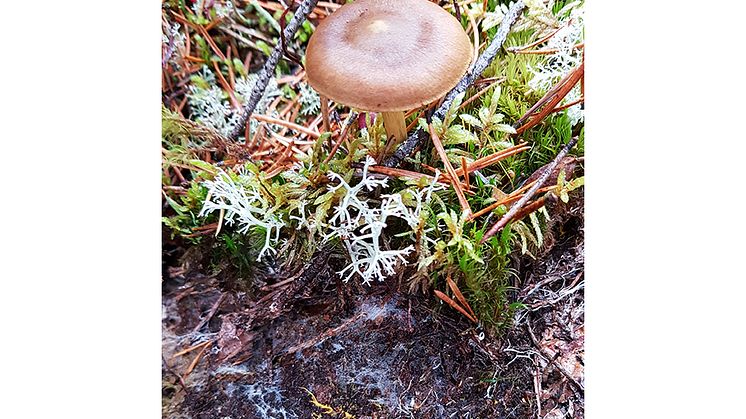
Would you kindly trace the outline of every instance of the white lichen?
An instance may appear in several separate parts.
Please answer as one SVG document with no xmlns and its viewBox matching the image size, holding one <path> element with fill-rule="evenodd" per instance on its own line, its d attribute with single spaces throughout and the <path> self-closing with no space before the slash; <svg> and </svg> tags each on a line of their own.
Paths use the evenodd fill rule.
<svg viewBox="0 0 746 419">
<path fill-rule="evenodd" d="M 227 17 L 235 8 L 232 1 L 228 0 L 224 1 L 219 0 L 215 0 L 207 2 L 206 0 L 196 0 L 192 5 L 192 10 L 196 15 L 205 17 L 206 18 L 211 18 L 210 14 L 211 10 L 215 12 L 215 17 L 222 18 Z"/>
<path fill-rule="evenodd" d="M 274 99 L 282 94 L 275 78 L 271 76 L 264 94 L 257 104 L 255 112 L 260 113 L 264 113 Z M 246 78 L 241 77 L 236 80 L 235 89 L 237 96 L 240 100 L 245 101 L 249 98 L 259 76 L 251 74 Z"/>
<path fill-rule="evenodd" d="M 282 94 L 275 78 L 271 77 L 263 94 L 256 106 L 254 113 L 262 114 L 266 114 L 269 107 L 273 100 Z M 256 84 L 258 76 L 254 74 L 250 74 L 246 79 L 242 77 L 236 80 L 235 88 L 236 96 L 243 104 L 248 100 Z M 258 128 L 258 121 L 250 119 L 251 128 L 251 132 L 255 132 Z M 268 115 L 276 118 L 280 115 L 274 108 Z M 276 132 L 280 130 L 281 126 L 268 125 L 268 127 Z M 236 112 L 236 119 L 237 117 L 240 112 Z"/>
<path fill-rule="evenodd" d="M 584 40 L 584 11 L 581 6 L 572 10 L 567 18 L 560 22 L 561 26 L 555 35 L 550 38 L 544 49 L 557 50 L 530 70 L 535 76 L 528 82 L 531 88 L 538 91 L 544 92 L 550 89 L 557 81 L 579 65 L 582 60 L 582 50 L 577 47 Z"/>
<path fill-rule="evenodd" d="M 528 83 L 531 88 L 537 91 L 544 92 L 548 90 L 563 77 L 576 68 L 581 64 L 583 51 L 577 46 L 584 42 L 584 10 L 582 6 L 571 9 L 567 17 L 560 22 L 560 28 L 547 42 L 545 49 L 557 51 L 548 56 L 534 67 L 529 69 L 535 75 Z M 567 109 L 566 112 L 573 126 L 584 120 L 582 106 L 578 104 Z M 580 86 L 575 86 L 571 92 L 564 98 L 562 104 L 568 104 L 580 98 Z"/>
<path fill-rule="evenodd" d="M 267 199 L 262 193 L 258 180 L 253 173 L 242 168 L 237 175 L 235 179 L 225 172 L 220 171 L 213 181 L 205 181 L 204 185 L 208 188 L 208 196 L 198 216 L 202 217 L 216 211 L 223 211 L 223 222 L 227 225 L 237 224 L 239 233 L 245 234 L 250 230 L 260 228 L 265 232 L 265 242 L 256 260 L 260 260 L 268 252 L 276 253 L 275 246 L 279 239 L 280 229 L 285 225 L 283 221 L 275 215 L 270 204 Z"/>
<path fill-rule="evenodd" d="M 580 103 L 572 106 L 565 110 L 572 126 L 573 126 L 584 121 L 584 111 Z M 568 104 L 580 99 L 581 97 L 581 90 L 579 84 L 573 88 L 563 100 L 563 104 Z"/>
<path fill-rule="evenodd" d="M 216 83 L 216 77 L 210 69 L 204 66 L 198 76 L 206 83 L 190 84 L 187 96 L 193 119 L 210 127 L 227 136 L 233 131 L 238 122 L 242 110 L 232 107 L 227 93 Z M 237 100 L 243 104 L 247 101 L 256 83 L 257 76 L 252 74 L 245 78 L 240 77 L 236 79 L 234 91 Z M 266 90 L 255 108 L 255 113 L 265 113 L 271 102 L 282 93 L 277 84 L 275 79 L 271 78 Z M 257 121 L 251 120 L 251 129 L 254 133 L 258 127 Z M 270 114 L 275 117 L 279 114 L 275 111 Z"/>
<path fill-rule="evenodd" d="M 179 23 L 171 23 L 165 20 L 162 25 L 162 45 L 165 62 L 172 63 L 178 71 L 181 67 L 178 62 L 185 48 L 186 35 L 180 31 L 181 27 Z"/>
<path fill-rule="evenodd" d="M 321 106 L 320 98 L 317 92 L 307 84 L 302 81 L 299 85 L 298 101 L 301 105 L 300 114 L 305 116 L 318 114 Z"/>
<path fill-rule="evenodd" d="M 367 286 L 372 280 L 382 281 L 388 276 L 394 273 L 397 262 L 406 263 L 406 257 L 414 250 L 414 246 L 410 245 L 403 248 L 386 250 L 381 245 L 383 232 L 391 219 L 398 218 L 405 221 L 413 231 L 420 224 L 420 214 L 424 203 L 429 201 L 433 189 L 412 192 L 418 204 L 413 210 L 404 204 L 401 193 L 382 195 L 379 202 L 374 203 L 361 193 L 380 187 L 387 188 L 387 180 L 371 177 L 368 173 L 369 166 L 376 162 L 368 156 L 364 164 L 361 181 L 354 186 L 349 185 L 341 176 L 333 172 L 328 173 L 330 179 L 338 181 L 339 185 L 329 188 L 333 191 L 344 189 L 345 193 L 337 204 L 329 221 L 327 238 L 336 237 L 340 238 L 346 249 L 351 261 L 345 268 L 337 273 L 346 281 L 358 274 Z"/>
<path fill-rule="evenodd" d="M 297 418 L 297 415 L 292 412 L 287 411 L 283 405 L 285 400 L 282 395 L 281 390 L 275 382 L 271 384 L 260 382 L 256 382 L 249 384 L 238 384 L 230 382 L 225 387 L 226 394 L 230 397 L 238 396 L 246 399 L 252 404 L 256 411 L 254 417 L 265 419 L 290 419 Z"/>
</svg>

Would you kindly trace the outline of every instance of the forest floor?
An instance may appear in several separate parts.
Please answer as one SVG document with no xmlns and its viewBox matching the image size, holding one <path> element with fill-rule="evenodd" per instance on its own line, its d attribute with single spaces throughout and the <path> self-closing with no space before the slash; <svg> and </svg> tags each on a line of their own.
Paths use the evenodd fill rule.
<svg viewBox="0 0 746 419">
<path fill-rule="evenodd" d="M 163 417 L 224 418 L 287 418 L 332 417 L 379 418 L 399 417 L 436 418 L 446 417 L 541 418 L 583 417 L 584 405 L 583 382 L 584 328 L 582 202 L 572 202 L 564 223 L 555 225 L 555 243 L 536 259 L 523 258 L 514 296 L 526 306 L 516 314 L 516 325 L 502 336 L 485 336 L 462 316 L 432 298 L 427 299 L 398 292 L 396 284 L 380 284 L 360 294 L 350 289 L 340 291 L 331 264 L 305 268 L 315 271 L 308 287 L 289 297 L 285 308 L 269 307 L 270 299 L 251 298 L 245 293 L 224 288 L 219 278 L 205 276 L 198 266 L 190 266 L 186 255 L 178 265 L 165 268 L 173 274 L 163 284 Z M 350 293 L 342 304 L 340 292 Z M 256 313 L 276 311 L 271 317 Z M 177 353 L 194 346 L 188 354 Z M 266 295 L 278 295 L 272 289 Z"/>
</svg>

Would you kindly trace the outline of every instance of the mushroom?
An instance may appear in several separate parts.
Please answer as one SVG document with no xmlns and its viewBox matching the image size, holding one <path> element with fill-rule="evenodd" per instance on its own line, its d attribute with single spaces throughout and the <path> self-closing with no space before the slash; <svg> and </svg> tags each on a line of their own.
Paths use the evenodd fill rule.
<svg viewBox="0 0 746 419">
<path fill-rule="evenodd" d="M 381 112 L 387 136 L 394 137 L 397 144 L 406 138 L 405 111 L 428 104 L 440 98 L 453 88 L 467 70 L 472 58 L 472 46 L 459 21 L 436 4 L 426 0 L 360 0 L 344 5 L 318 25 L 308 44 L 306 55 L 306 71 L 310 85 L 322 95 L 342 104 L 366 111 Z"/>
</svg>

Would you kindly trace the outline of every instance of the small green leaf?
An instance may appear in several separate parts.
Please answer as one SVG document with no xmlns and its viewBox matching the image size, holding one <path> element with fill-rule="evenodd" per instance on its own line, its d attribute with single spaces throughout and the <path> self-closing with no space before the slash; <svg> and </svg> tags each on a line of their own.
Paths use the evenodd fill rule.
<svg viewBox="0 0 746 419">
<path fill-rule="evenodd" d="M 455 97 L 448 110 L 445 115 L 443 120 L 446 125 L 450 125 L 454 118 L 465 96 L 465 92 L 462 92 Z"/>
<path fill-rule="evenodd" d="M 167 202 L 179 215 L 183 215 L 189 212 L 188 208 L 178 203 L 174 200 L 167 195 L 169 194 L 163 193 L 163 195 L 165 198 Z"/>
<path fill-rule="evenodd" d="M 313 205 L 318 205 L 326 202 L 331 200 L 336 192 L 337 191 L 331 191 L 331 190 L 326 193 L 320 196 L 314 201 Z"/>
<path fill-rule="evenodd" d="M 564 169 L 561 169 L 558 175 L 557 182 L 557 186 L 560 188 L 565 188 L 565 184 L 566 174 Z"/>
<path fill-rule="evenodd" d="M 460 117 L 463 122 L 468 125 L 478 127 L 483 129 L 483 125 L 481 121 L 475 117 L 471 115 L 467 114 L 461 114 Z"/>
<path fill-rule="evenodd" d="M 485 264 L 482 258 L 476 253 L 471 242 L 467 240 L 463 240 L 463 247 L 466 253 L 475 261 L 481 264 Z"/>
<path fill-rule="evenodd" d="M 271 56 L 271 49 L 267 43 L 261 40 L 257 40 L 256 43 L 257 47 L 267 56 Z"/>
<path fill-rule="evenodd" d="M 572 191 L 584 185 L 584 176 L 582 176 L 572 180 L 568 183 L 566 188 L 568 192 Z"/>
<path fill-rule="evenodd" d="M 438 135 L 442 135 L 443 133 L 443 122 L 438 118 L 437 117 L 433 117 L 432 119 L 432 123 L 434 130 Z"/>
<path fill-rule="evenodd" d="M 239 75 L 243 77 L 247 77 L 248 73 L 240 59 L 236 58 L 232 58 L 232 64 L 234 68 Z"/>
<path fill-rule="evenodd" d="M 447 129 L 444 138 L 443 145 L 449 145 L 471 143 L 475 143 L 479 140 L 474 134 L 467 130 L 461 125 L 453 125 Z"/>
<path fill-rule="evenodd" d="M 527 241 L 525 235 L 523 234 L 519 234 L 519 235 L 521 242 L 521 252 L 522 254 L 526 254 L 528 251 Z"/>
<path fill-rule="evenodd" d="M 195 159 L 191 159 L 193 160 L 189 160 L 189 164 L 190 164 L 204 171 L 213 175 L 215 175 L 217 172 L 216 168 L 212 165 L 211 164 L 201 160 Z"/>
<path fill-rule="evenodd" d="M 478 112 L 479 117 L 482 122 L 482 123 L 486 125 L 490 120 L 490 118 L 491 114 L 489 109 L 487 108 L 481 108 Z"/>
<path fill-rule="evenodd" d="M 483 32 L 485 32 L 492 28 L 497 26 L 501 23 L 504 16 L 502 13 L 494 12 L 486 12 L 482 21 L 480 25 Z"/>
<path fill-rule="evenodd" d="M 198 75 L 192 75 L 190 78 L 190 82 L 196 87 L 200 89 L 207 90 L 211 89 L 210 88 L 210 84 L 203 78 Z"/>
<path fill-rule="evenodd" d="M 505 124 L 496 124 L 494 127 L 495 130 L 512 134 L 516 134 L 517 133 L 515 129 L 511 125 Z"/>
<path fill-rule="evenodd" d="M 493 91 L 490 101 L 489 110 L 490 114 L 495 114 L 497 110 L 497 106 L 501 93 L 501 87 L 500 85 L 496 85 L 494 90 Z"/>
<path fill-rule="evenodd" d="M 504 115 L 499 113 L 493 115 L 490 120 L 491 124 L 498 124 L 502 122 L 504 118 Z"/>
<path fill-rule="evenodd" d="M 537 212 L 532 212 L 529 216 L 532 225 L 536 234 L 538 245 L 537 247 L 540 247 L 543 243 L 543 235 L 541 229 L 541 228 L 538 217 L 536 213 Z"/>
</svg>

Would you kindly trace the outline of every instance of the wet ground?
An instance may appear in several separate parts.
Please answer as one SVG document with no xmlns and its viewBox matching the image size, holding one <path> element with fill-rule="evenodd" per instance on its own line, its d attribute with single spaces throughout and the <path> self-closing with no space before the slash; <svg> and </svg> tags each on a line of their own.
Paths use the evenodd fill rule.
<svg viewBox="0 0 746 419">
<path fill-rule="evenodd" d="M 554 228 L 553 245 L 535 260 L 523 258 L 515 296 L 527 306 L 517 314 L 515 326 L 501 337 L 486 336 L 461 316 L 426 295 L 407 296 L 385 284 L 340 296 L 332 271 L 325 260 L 303 269 L 311 274 L 301 276 L 284 288 L 266 289 L 266 298 L 228 290 L 218 279 L 205 276 L 195 268 L 171 267 L 163 290 L 163 416 L 169 418 L 450 418 L 540 418 L 583 417 L 583 357 L 584 329 L 582 206 L 575 206 Z"/>
</svg>

